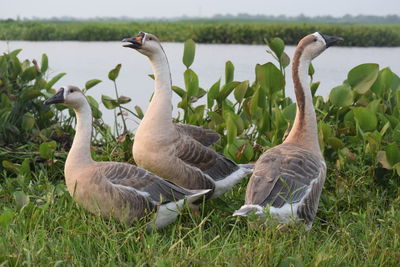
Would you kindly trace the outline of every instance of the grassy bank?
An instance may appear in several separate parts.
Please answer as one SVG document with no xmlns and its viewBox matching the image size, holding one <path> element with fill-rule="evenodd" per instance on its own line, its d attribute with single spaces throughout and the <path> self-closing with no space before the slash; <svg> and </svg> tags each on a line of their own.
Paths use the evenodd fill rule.
<svg viewBox="0 0 400 267">
<path fill-rule="evenodd" d="M 399 235 L 400 231 L 400 203 L 399 192 L 382 186 L 377 187 L 369 185 L 372 180 L 381 177 L 370 177 L 362 161 L 348 166 L 348 171 L 333 171 L 331 166 L 322 198 L 319 211 L 312 230 L 307 232 L 298 227 L 289 228 L 283 231 L 274 222 L 268 221 L 260 227 L 255 228 L 244 220 L 230 216 L 235 209 L 241 205 L 247 180 L 221 199 L 207 202 L 200 216 L 193 216 L 187 211 L 173 224 L 162 231 L 151 233 L 145 233 L 146 224 L 142 221 L 131 227 L 125 226 L 113 221 L 106 221 L 88 213 L 77 206 L 66 191 L 63 181 L 55 181 L 44 168 L 36 173 L 31 180 L 19 181 L 14 178 L 4 178 L 0 184 L 0 205 L 3 209 L 0 221 L 0 262 L 6 266 L 19 266 L 24 265 L 45 266 L 58 264 L 80 266 L 106 265 L 117 266 L 125 265 L 178 266 L 186 265 L 203 266 L 267 266 L 356 266 L 397 266 L 400 255 Z M 23 206 L 16 200 L 15 191 L 23 190 L 29 198 L 29 203 Z M 8 223 L 4 224 L 6 213 L 11 214 Z"/>
<path fill-rule="evenodd" d="M 342 45 L 349 46 L 400 46 L 400 25 L 382 25 L 378 26 L 370 25 L 327 25 L 322 23 L 316 24 L 298 22 L 282 23 L 273 22 L 267 23 L 256 22 L 252 23 L 240 22 L 226 22 L 222 23 L 218 21 L 213 22 L 195 21 L 173 22 L 60 22 L 11 22 L 0 22 L 0 40 L 24 40 L 39 41 L 62 40 L 95 41 L 112 41 L 119 40 L 123 37 L 130 36 L 140 31 L 155 33 L 162 41 L 181 42 L 190 39 L 200 43 L 231 43 L 254 44 L 264 44 L 266 39 L 274 37 L 280 37 L 288 44 L 296 44 L 300 38 L 311 32 L 320 31 L 327 34 L 341 36 L 346 40 Z"/>
</svg>

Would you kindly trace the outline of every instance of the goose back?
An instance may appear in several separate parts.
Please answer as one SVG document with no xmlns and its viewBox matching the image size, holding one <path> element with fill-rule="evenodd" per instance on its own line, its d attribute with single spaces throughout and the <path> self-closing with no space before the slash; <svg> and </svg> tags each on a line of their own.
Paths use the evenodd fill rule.
<svg viewBox="0 0 400 267">
<path fill-rule="evenodd" d="M 311 222 L 315 215 L 317 210 L 321 191 L 325 180 L 326 170 L 326 166 L 322 158 L 317 154 L 311 152 L 299 145 L 291 143 L 285 143 L 276 147 L 272 148 L 262 155 L 256 164 L 253 174 L 250 179 L 247 187 L 245 204 L 250 205 L 269 206 L 278 212 L 287 205 L 299 207 L 294 215 L 307 222 Z"/>
</svg>

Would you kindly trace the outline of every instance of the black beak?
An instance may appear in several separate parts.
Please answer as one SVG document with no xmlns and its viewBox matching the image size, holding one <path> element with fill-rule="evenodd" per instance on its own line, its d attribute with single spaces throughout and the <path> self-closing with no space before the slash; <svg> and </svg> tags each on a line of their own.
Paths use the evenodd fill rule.
<svg viewBox="0 0 400 267">
<path fill-rule="evenodd" d="M 125 38 L 121 41 L 128 43 L 123 45 L 125 47 L 136 49 L 140 49 L 142 47 L 143 41 L 144 36 L 145 38 L 145 34 L 144 32 L 140 32 L 137 36 L 128 38 Z"/>
<path fill-rule="evenodd" d="M 326 45 L 327 48 L 334 45 L 339 42 L 344 41 L 344 39 L 340 37 L 330 36 L 320 33 L 319 34 L 324 38 Z"/>
<path fill-rule="evenodd" d="M 44 104 L 49 105 L 51 104 L 62 103 L 64 102 L 64 88 L 61 88 L 55 95 L 44 101 Z"/>
</svg>

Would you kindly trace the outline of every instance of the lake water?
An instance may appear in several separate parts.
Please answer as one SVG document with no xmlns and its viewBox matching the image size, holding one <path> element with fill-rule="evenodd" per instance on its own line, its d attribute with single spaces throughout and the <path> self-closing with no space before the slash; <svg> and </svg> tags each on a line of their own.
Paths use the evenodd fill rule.
<svg viewBox="0 0 400 267">
<path fill-rule="evenodd" d="M 102 94 L 114 97 L 113 83 L 107 79 L 108 72 L 118 64 L 122 63 L 122 68 L 117 81 L 120 95 L 132 97 L 132 102 L 127 107 L 140 106 L 145 110 L 153 90 L 153 82 L 148 76 L 152 71 L 147 58 L 134 50 L 122 47 L 120 42 L 82 42 L 72 41 L 54 42 L 0 41 L 0 53 L 21 48 L 20 59 L 35 59 L 40 60 L 42 52 L 48 54 L 50 67 L 49 78 L 61 72 L 68 73 L 54 86 L 57 88 L 63 85 L 73 84 L 82 87 L 90 79 L 99 79 L 104 81 L 91 89 L 88 94 L 93 96 L 100 102 Z M 191 68 L 198 74 L 201 88 L 207 89 L 219 79 L 224 79 L 225 62 L 231 60 L 235 67 L 235 80 L 241 81 L 246 80 L 254 81 L 255 76 L 254 69 L 257 63 L 263 64 L 274 59 L 266 52 L 266 45 L 197 44 L 195 61 Z M 316 72 L 313 80 L 322 82 L 317 94 L 327 96 L 330 90 L 345 81 L 348 71 L 354 66 L 364 63 L 378 63 L 381 67 L 390 67 L 395 74 L 400 74 L 400 47 L 388 48 L 331 47 L 317 58 L 313 62 Z M 182 62 L 183 43 L 162 43 L 169 60 L 173 84 L 184 88 L 183 75 L 185 68 Z M 287 95 L 294 96 L 289 65 L 287 69 Z M 113 112 L 102 108 L 105 120 L 109 124 L 113 122 Z M 286 51 L 291 58 L 294 51 L 294 46 L 287 46 Z M 136 124 L 133 120 L 129 124 L 129 128 L 135 128 Z M 174 102 L 178 103 L 178 97 L 174 96 Z"/>
</svg>

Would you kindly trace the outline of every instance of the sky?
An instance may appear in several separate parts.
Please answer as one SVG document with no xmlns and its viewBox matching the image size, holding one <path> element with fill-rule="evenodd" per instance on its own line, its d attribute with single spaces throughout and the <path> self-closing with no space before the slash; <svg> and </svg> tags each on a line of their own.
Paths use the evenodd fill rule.
<svg viewBox="0 0 400 267">
<path fill-rule="evenodd" d="M 400 15 L 400 0 L 244 0 L 197 0 L 94 0 L 0 0 L 0 19 L 13 18 L 30 18 L 34 17 L 45 18 L 67 16 L 79 18 L 108 17 L 116 17 L 125 16 L 133 18 L 166 18 L 179 17 L 184 15 L 191 16 L 209 17 L 216 14 L 234 14 L 241 13 L 269 15 L 280 15 L 295 16 L 302 14 L 307 16 L 328 15 L 338 17 L 346 14 L 357 15 L 386 15 L 391 14 Z"/>
</svg>

